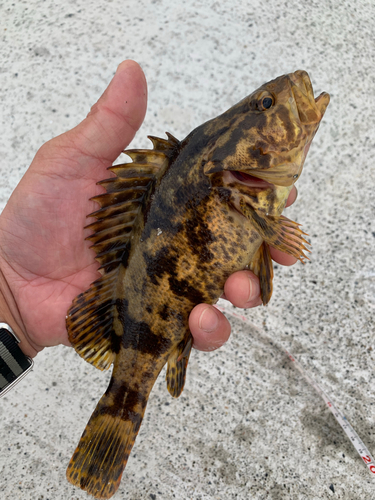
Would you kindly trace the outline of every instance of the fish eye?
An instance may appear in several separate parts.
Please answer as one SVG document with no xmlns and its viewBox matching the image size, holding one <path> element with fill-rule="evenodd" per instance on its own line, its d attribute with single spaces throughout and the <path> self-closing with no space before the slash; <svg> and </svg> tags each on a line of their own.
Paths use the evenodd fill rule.
<svg viewBox="0 0 375 500">
<path fill-rule="evenodd" d="M 269 109 L 274 103 L 272 97 L 264 97 L 262 101 L 262 105 L 263 109 Z"/>
</svg>

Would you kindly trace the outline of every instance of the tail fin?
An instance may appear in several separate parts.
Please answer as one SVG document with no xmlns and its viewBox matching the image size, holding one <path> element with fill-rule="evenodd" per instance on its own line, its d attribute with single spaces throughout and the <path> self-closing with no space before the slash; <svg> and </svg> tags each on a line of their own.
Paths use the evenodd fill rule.
<svg viewBox="0 0 375 500">
<path fill-rule="evenodd" d="M 86 427 L 75 452 L 67 468 L 67 479 L 74 485 L 81 488 L 98 499 L 109 499 L 118 489 L 123 471 L 125 467 L 139 429 L 143 416 L 133 411 L 130 419 L 125 420 L 119 416 L 104 412 L 108 407 L 108 399 L 105 394 L 98 404 Z"/>
</svg>

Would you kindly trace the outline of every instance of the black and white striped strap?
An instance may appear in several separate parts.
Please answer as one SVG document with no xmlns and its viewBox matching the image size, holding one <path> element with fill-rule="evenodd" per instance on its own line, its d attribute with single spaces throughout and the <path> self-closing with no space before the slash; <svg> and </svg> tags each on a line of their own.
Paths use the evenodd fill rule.
<svg viewBox="0 0 375 500">
<path fill-rule="evenodd" d="M 4 323 L 0 323 L 0 398 L 6 393 L 24 377 L 33 367 L 33 360 L 25 355 L 18 346 L 19 341 L 10 327 L 10 326 Z"/>
</svg>

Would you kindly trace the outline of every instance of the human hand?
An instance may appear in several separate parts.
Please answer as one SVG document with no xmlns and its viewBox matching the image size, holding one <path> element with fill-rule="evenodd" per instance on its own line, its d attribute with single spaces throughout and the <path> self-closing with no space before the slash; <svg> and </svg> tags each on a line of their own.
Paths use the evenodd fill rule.
<svg viewBox="0 0 375 500">
<path fill-rule="evenodd" d="M 33 356 L 44 347 L 60 344 L 70 345 L 65 324 L 67 311 L 75 296 L 84 291 L 99 275 L 93 251 L 89 249 L 89 242 L 83 240 L 90 232 L 83 227 L 88 224 L 86 216 L 97 209 L 99 205 L 89 199 L 105 191 L 95 183 L 110 176 L 107 169 L 132 139 L 142 122 L 146 111 L 147 87 L 144 75 L 138 64 L 132 61 L 125 61 L 119 67 L 110 85 L 85 119 L 75 128 L 49 141 L 40 148 L 26 173 L 13 193 L 0 218 L 0 319 L 10 325 L 21 340 L 20 347 L 26 355 Z"/>
<path fill-rule="evenodd" d="M 76 127 L 44 144 L 37 153 L 31 165 L 14 192 L 0 217 L 0 319 L 10 325 L 21 340 L 20 347 L 26 355 L 33 356 L 45 347 L 60 344 L 70 345 L 65 324 L 66 313 L 74 298 L 88 287 L 99 276 L 94 254 L 85 238 L 90 233 L 83 228 L 87 223 L 86 215 L 97 209 L 97 204 L 89 199 L 103 192 L 103 188 L 95 184 L 108 176 L 107 169 L 130 142 L 141 124 L 146 110 L 147 90 L 145 78 L 139 66 L 134 61 L 126 61 L 121 64 L 108 88 L 83 121 Z M 214 307 L 200 304 L 191 312 L 190 323 L 195 347 L 202 350 L 211 350 L 223 344 L 229 336 L 230 330 L 229 322 Z M 238 307 L 253 307 L 260 304 L 258 279 L 249 271 L 242 271 L 231 276 L 225 286 L 225 297 Z M 288 265 L 292 263 L 293 258 L 274 250 L 272 256 L 277 262 Z M 297 195 L 294 188 L 287 203 L 291 204 Z M 215 315 L 213 323 L 208 314 L 213 311 Z M 202 311 L 206 316 L 202 322 Z"/>
</svg>

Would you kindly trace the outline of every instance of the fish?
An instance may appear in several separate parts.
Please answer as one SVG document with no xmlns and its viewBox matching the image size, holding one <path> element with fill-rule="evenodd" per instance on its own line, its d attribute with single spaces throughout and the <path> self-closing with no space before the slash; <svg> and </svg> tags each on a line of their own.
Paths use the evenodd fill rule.
<svg viewBox="0 0 375 500">
<path fill-rule="evenodd" d="M 168 132 L 165 138 L 149 136 L 153 149 L 130 149 L 124 152 L 131 158 L 128 163 L 108 167 L 113 176 L 98 183 L 107 191 L 93 198 L 100 206 L 91 216 L 96 220 L 87 226 L 93 232 L 88 238 L 99 262 L 101 275 L 86 291 L 75 298 L 67 314 L 67 328 L 70 341 L 79 355 L 101 371 L 114 367 L 109 385 L 93 413 L 67 468 L 67 480 L 99 499 L 108 499 L 116 492 L 142 421 L 150 392 L 162 368 L 167 364 L 166 377 L 168 392 L 177 399 L 184 387 L 188 362 L 193 343 L 188 323 L 190 311 L 199 303 L 215 304 L 223 292 L 224 283 L 231 274 L 242 269 L 250 269 L 259 277 L 262 303 L 267 305 L 272 295 L 273 268 L 269 247 L 274 247 L 305 262 L 308 242 L 299 224 L 282 215 L 290 191 L 301 174 L 306 156 L 330 100 L 329 94 L 323 92 L 316 98 L 307 72 L 299 70 L 279 77 L 265 84 L 222 114 L 197 127 L 181 142 Z"/>
</svg>

